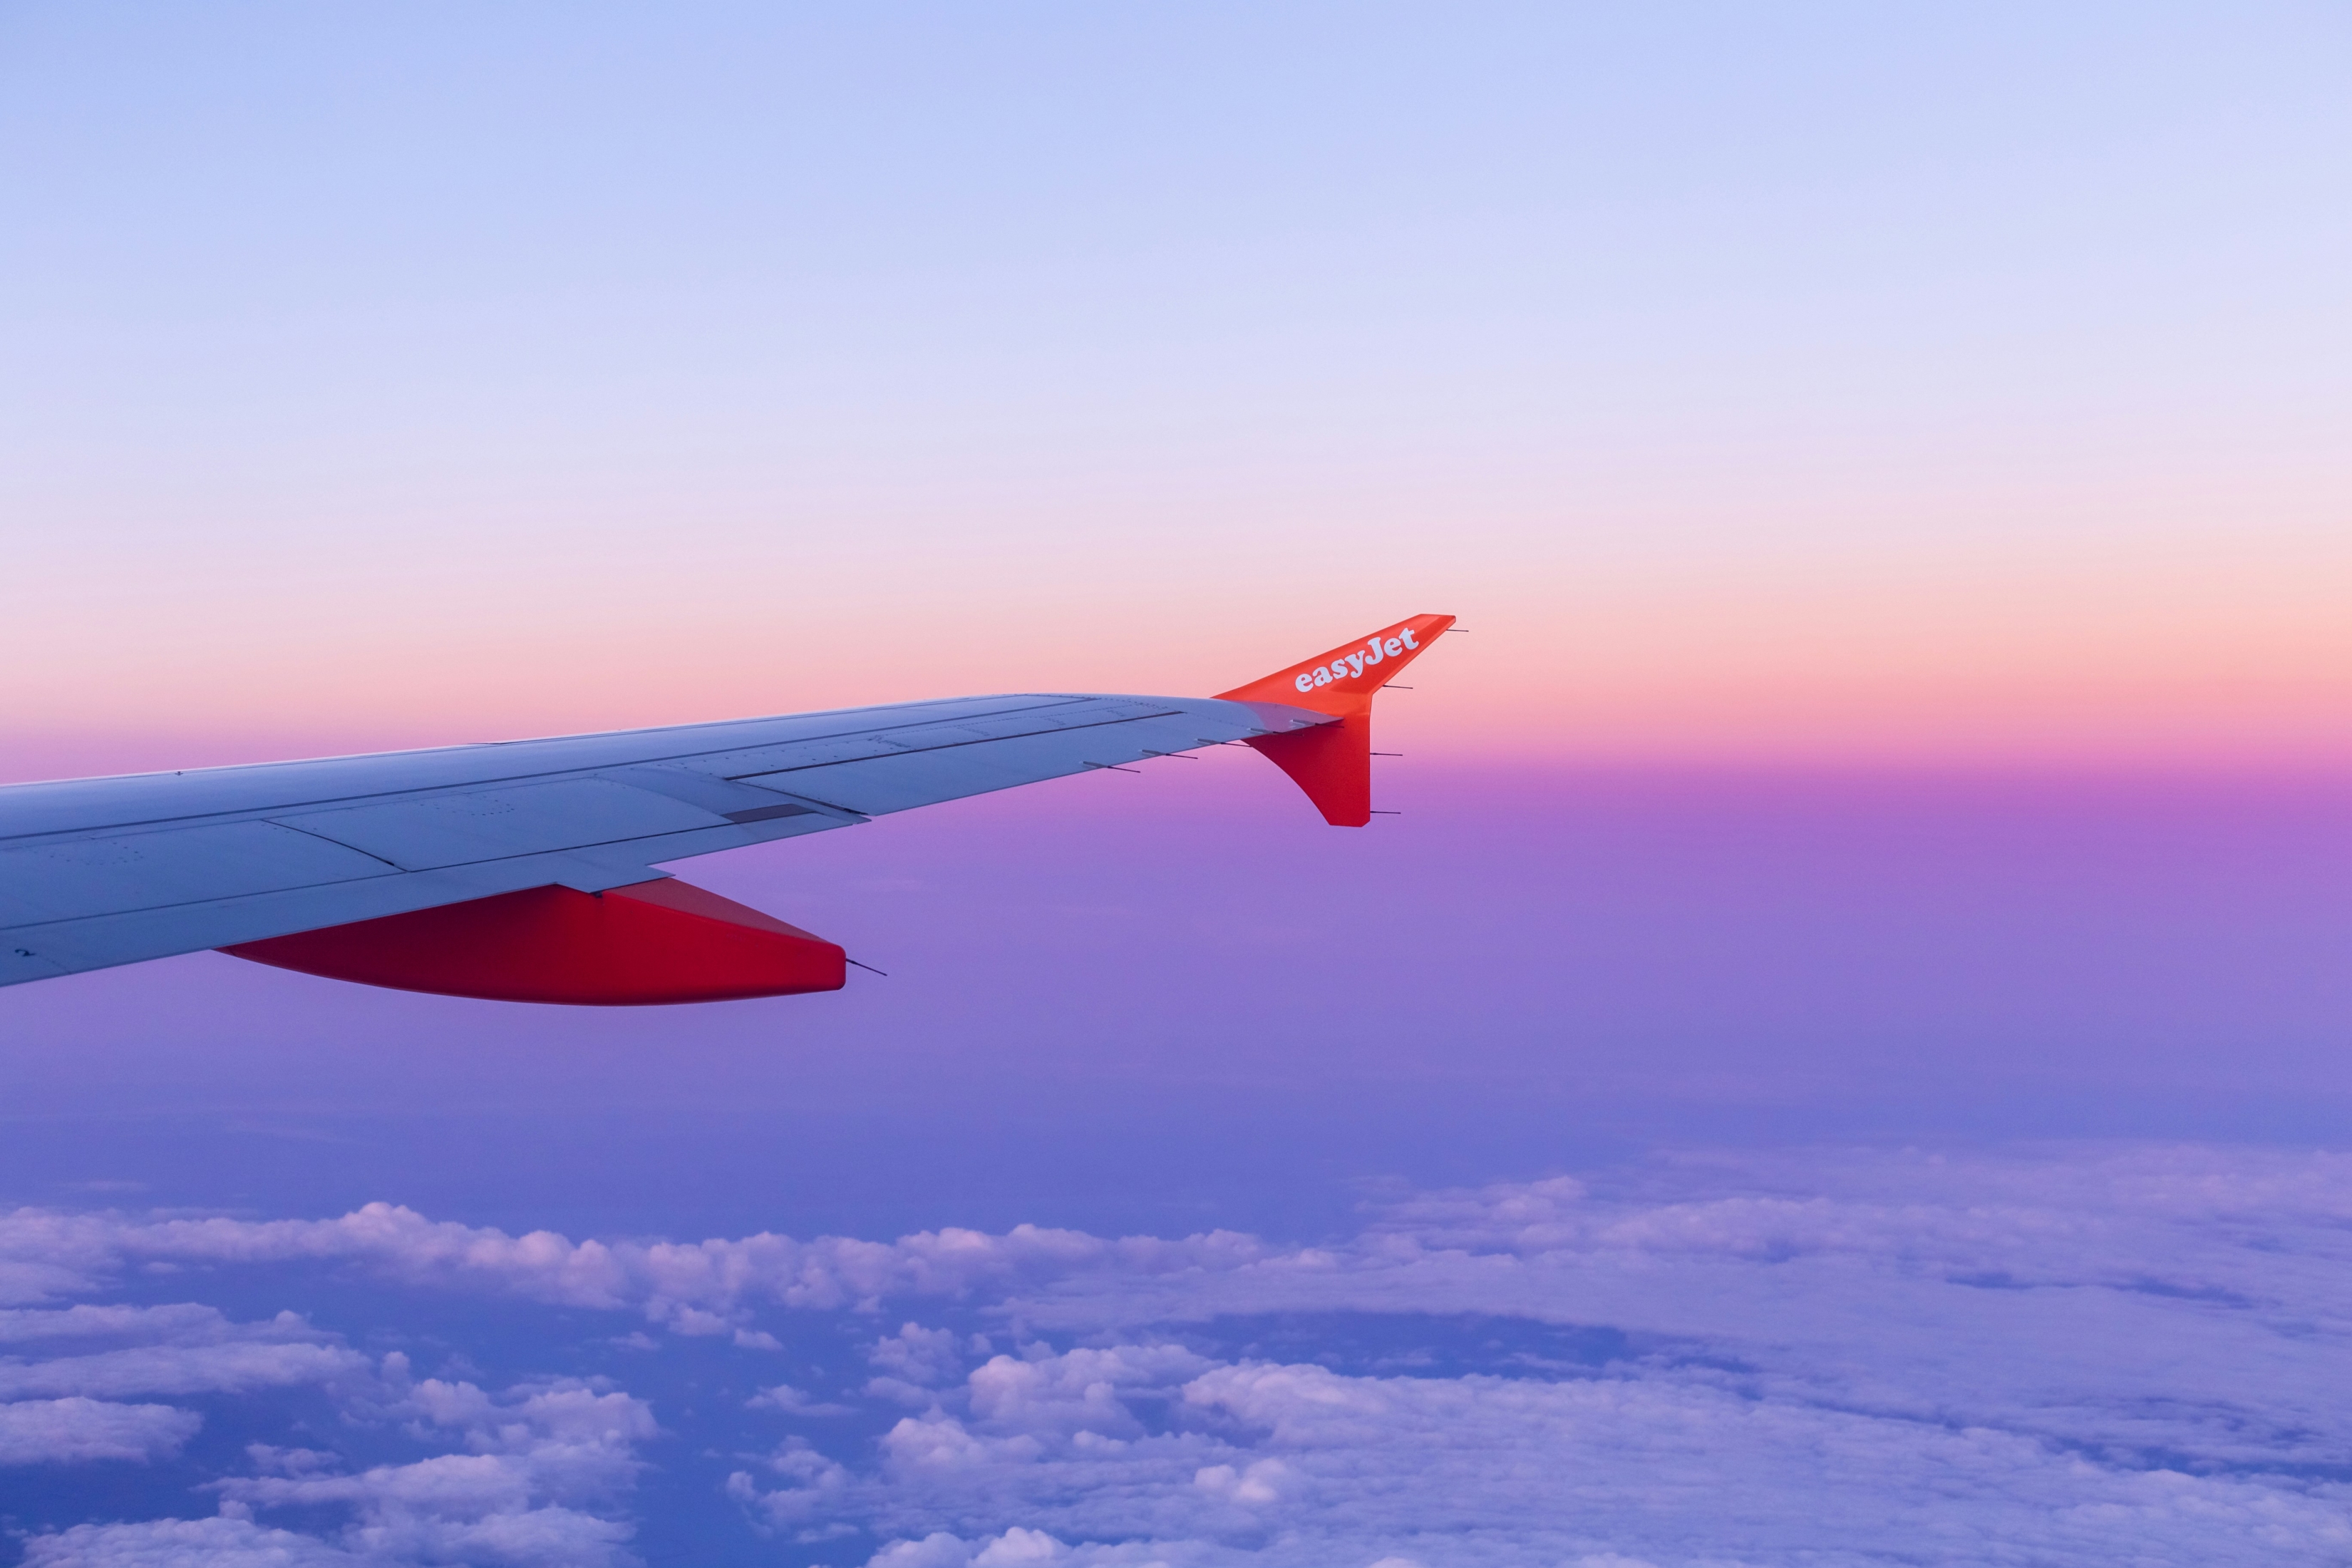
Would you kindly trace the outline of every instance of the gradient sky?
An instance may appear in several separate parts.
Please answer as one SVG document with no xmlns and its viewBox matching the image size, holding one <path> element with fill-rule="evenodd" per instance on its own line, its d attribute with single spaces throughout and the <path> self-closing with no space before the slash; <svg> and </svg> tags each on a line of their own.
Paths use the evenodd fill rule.
<svg viewBox="0 0 2352 1568">
<path fill-rule="evenodd" d="M 1215 692 L 1408 613 L 1464 617 L 1381 710 L 1380 820 L 1342 833 L 1242 750 L 987 796 L 677 868 L 883 968 L 837 994 L 669 1010 L 521 1007 L 377 991 L 200 954 L 0 991 L 0 1563 L 41 1568 L 607 1568 L 677 1562 L 868 1568 L 1875 1568 L 1933 1563 L 2339 1565 L 2352 1551 L 2352 27 L 2341 7 L 414 5 L 94 5 L 0 9 L 0 781 L 379 749 L 1006 689 Z"/>
<path fill-rule="evenodd" d="M 1892 14 L 1882 7 L 1188 7 L 1179 14 L 901 7 L 132 7 L 30 5 L 0 14 L 0 163 L 11 198 L 0 255 L 0 502 L 11 522 L 0 675 L 14 773 L 506 735 L 1007 688 L 1214 691 L 1401 613 L 1457 612 L 1486 652 L 1437 721 L 1454 747 L 1545 757 L 2342 763 L 2350 750 L 2352 309 L 2352 129 L 2339 8 L 2095 5 Z"/>
</svg>

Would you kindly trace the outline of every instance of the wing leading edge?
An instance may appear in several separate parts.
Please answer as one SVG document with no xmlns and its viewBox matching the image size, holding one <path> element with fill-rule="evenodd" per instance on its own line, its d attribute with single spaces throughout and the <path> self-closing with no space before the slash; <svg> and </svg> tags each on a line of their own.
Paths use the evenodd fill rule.
<svg viewBox="0 0 2352 1568">
<path fill-rule="evenodd" d="M 709 1000 L 835 989 L 843 982 L 839 948 L 667 876 L 656 864 L 855 824 L 922 805 L 1238 740 L 1272 756 L 1335 824 L 1369 820 L 1369 705 L 1382 679 L 1444 632 L 1452 617 L 1424 616 L 1213 700 L 1052 693 L 976 698 L 478 746 L 0 787 L 0 986 L 211 948 L 285 967 L 400 988 L 505 999 L 607 1005 Z"/>
</svg>

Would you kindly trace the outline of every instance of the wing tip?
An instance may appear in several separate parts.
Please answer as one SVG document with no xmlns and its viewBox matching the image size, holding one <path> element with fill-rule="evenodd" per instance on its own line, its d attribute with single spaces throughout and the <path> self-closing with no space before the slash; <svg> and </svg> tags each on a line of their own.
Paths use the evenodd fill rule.
<svg viewBox="0 0 2352 1568">
<path fill-rule="evenodd" d="M 1373 699 L 1391 676 L 1433 645 L 1456 620 L 1452 615 L 1420 615 L 1394 624 L 1220 695 L 1223 700 L 1324 715 L 1322 722 L 1250 738 L 1245 742 L 1276 763 L 1332 826 L 1366 826 L 1374 812 L 1370 805 L 1370 713 Z"/>
</svg>

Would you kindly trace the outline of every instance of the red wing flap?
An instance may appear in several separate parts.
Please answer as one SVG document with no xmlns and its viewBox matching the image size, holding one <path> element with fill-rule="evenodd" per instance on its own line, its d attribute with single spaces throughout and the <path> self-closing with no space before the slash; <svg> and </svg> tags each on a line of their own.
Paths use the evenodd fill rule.
<svg viewBox="0 0 2352 1568">
<path fill-rule="evenodd" d="M 1286 705 L 1337 716 L 1338 722 L 1250 738 L 1245 742 L 1270 758 L 1302 788 L 1328 822 L 1336 826 L 1365 826 L 1370 815 L 1370 706 L 1379 689 L 1454 625 L 1454 616 L 1423 615 L 1390 626 L 1357 641 L 1219 695 L 1222 700 Z"/>
<path fill-rule="evenodd" d="M 703 889 L 667 879 L 589 894 L 552 885 L 221 949 L 241 958 L 332 978 L 406 990 L 499 1000 L 597 1005 L 650 1005 L 739 999 L 842 989 L 846 957 L 841 947 Z"/>
</svg>

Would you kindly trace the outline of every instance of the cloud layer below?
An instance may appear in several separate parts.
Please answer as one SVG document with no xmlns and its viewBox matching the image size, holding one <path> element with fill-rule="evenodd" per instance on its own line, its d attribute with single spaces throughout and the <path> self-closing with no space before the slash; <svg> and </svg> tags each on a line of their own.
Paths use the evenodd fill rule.
<svg viewBox="0 0 2352 1568">
<path fill-rule="evenodd" d="M 152 1517 L 48 1518 L 26 1541 L 27 1563 L 624 1563 L 686 1521 L 742 1559 L 956 1568 L 1025 1563 L 2336 1563 L 2352 1552 L 2351 1158 L 2211 1147 L 2129 1147 L 1963 1156 L 1847 1151 L 1664 1158 L 1575 1178 L 1385 1194 L 1345 1242 L 1280 1247 L 1234 1234 L 1108 1239 L 1064 1230 L 930 1231 L 887 1243 L 765 1235 L 690 1243 L 509 1235 L 377 1205 L 332 1219 L 272 1222 L 24 1209 L 0 1224 L 0 1489 L 103 1466 L 149 1466 Z M 460 1304 L 530 1328 L 519 1341 L 377 1349 L 406 1304 Z M 134 1300 L 160 1278 L 188 1295 L 332 1291 L 341 1322 Z M 240 1448 L 191 1447 L 213 1424 L 257 1430 L 286 1427 Z"/>
</svg>

